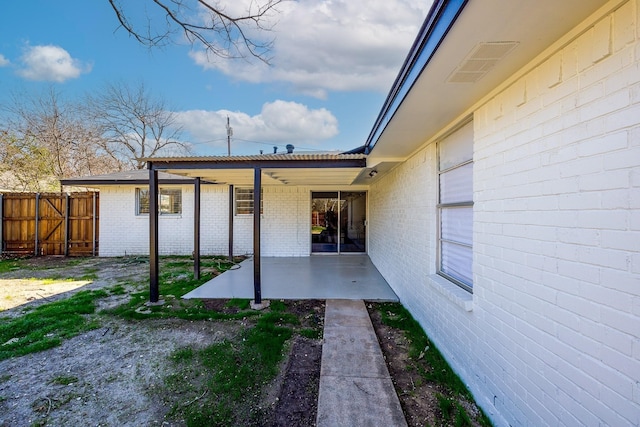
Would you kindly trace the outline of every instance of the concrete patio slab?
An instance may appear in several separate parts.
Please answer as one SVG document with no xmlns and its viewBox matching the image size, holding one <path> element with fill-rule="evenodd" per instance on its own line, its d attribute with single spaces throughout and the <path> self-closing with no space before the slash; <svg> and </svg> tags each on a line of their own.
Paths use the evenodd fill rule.
<svg viewBox="0 0 640 427">
<path fill-rule="evenodd" d="M 325 312 L 325 320 L 318 402 L 317 427 L 347 426 L 351 427 L 370 426 L 407 426 L 406 421 L 363 300 L 327 300 Z"/>
<path fill-rule="evenodd" d="M 396 295 L 372 263 L 367 255 L 344 255 L 340 256 L 278 257 L 263 257 L 261 265 L 262 299 L 343 299 L 385 301 L 399 301 Z M 248 259 L 239 264 L 239 268 L 225 272 L 187 294 L 182 298 L 253 298 L 253 259 Z"/>
</svg>

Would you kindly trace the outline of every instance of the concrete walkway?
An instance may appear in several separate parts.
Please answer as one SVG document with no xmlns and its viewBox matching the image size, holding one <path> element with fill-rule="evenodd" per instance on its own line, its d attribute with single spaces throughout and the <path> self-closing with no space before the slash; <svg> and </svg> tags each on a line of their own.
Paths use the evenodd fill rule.
<svg viewBox="0 0 640 427">
<path fill-rule="evenodd" d="M 387 427 L 408 426 L 403 413 L 367 310 L 362 300 L 339 300 L 331 299 L 326 301 L 325 318 L 317 417 L 317 427 L 326 427 L 347 426 L 351 427 L 368 426 L 383 426 Z"/>
</svg>

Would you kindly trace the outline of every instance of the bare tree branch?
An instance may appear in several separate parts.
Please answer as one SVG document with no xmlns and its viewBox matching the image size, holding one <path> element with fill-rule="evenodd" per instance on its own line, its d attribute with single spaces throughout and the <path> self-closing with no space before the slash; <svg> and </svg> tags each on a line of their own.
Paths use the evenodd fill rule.
<svg viewBox="0 0 640 427">
<path fill-rule="evenodd" d="M 158 98 L 152 98 L 142 83 L 134 88 L 124 83 L 107 85 L 103 91 L 87 97 L 86 104 L 91 121 L 99 127 L 101 135 L 105 138 L 101 148 L 112 156 L 136 169 L 143 169 L 147 164 L 143 159 L 159 154 L 170 155 L 187 155 L 191 152 L 189 145 L 181 141 L 180 137 L 182 129 L 177 123 L 175 114 L 167 108 L 164 101 Z"/>
<path fill-rule="evenodd" d="M 270 59 L 267 55 L 273 47 L 273 39 L 263 40 L 256 35 L 272 31 L 274 23 L 268 20 L 277 13 L 277 6 L 286 0 L 251 0 L 244 13 L 233 15 L 229 13 L 216 0 L 145 0 L 156 7 L 155 11 L 164 15 L 164 25 L 157 19 L 147 17 L 146 24 L 141 24 L 130 18 L 133 13 L 128 3 L 125 7 L 123 0 L 107 0 L 114 11 L 120 26 L 140 43 L 149 47 L 161 47 L 175 42 L 179 32 L 193 45 L 202 44 L 208 53 L 224 59 L 254 57 L 268 64 Z"/>
<path fill-rule="evenodd" d="M 82 110 L 78 105 L 64 101 L 52 87 L 49 91 L 38 96 L 29 96 L 14 94 L 10 101 L 0 107 L 6 113 L 2 115 L 0 146 L 2 157 L 0 165 L 4 186 L 8 188 L 16 187 L 10 183 L 18 183 L 19 189 L 33 191 L 52 190 L 57 187 L 57 180 L 70 177 L 110 172 L 120 169 L 120 162 L 101 149 L 102 137 L 98 129 L 91 122 L 86 120 Z"/>
</svg>

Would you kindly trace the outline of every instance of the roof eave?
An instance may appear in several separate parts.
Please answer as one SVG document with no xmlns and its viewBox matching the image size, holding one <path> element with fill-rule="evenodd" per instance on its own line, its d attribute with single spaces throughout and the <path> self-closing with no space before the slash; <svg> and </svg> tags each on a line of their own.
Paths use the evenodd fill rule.
<svg viewBox="0 0 640 427">
<path fill-rule="evenodd" d="M 435 0 L 410 50 L 374 124 L 365 144 L 365 153 L 370 153 L 384 130 L 389 123 L 423 70 L 428 64 L 466 4 L 468 0 Z"/>
<path fill-rule="evenodd" d="M 72 179 L 62 179 L 60 181 L 61 185 L 67 186 L 86 187 L 96 188 L 103 186 L 132 185 L 148 185 L 149 181 L 137 179 L 133 180 L 94 180 Z M 171 185 L 192 185 L 195 181 L 192 179 L 160 179 L 158 184 Z M 216 183 L 204 182 L 206 184 L 214 184 Z"/>
</svg>

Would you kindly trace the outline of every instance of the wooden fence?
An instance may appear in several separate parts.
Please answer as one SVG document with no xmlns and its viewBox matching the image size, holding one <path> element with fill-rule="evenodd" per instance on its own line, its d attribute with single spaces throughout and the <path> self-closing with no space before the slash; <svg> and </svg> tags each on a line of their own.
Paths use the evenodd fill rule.
<svg viewBox="0 0 640 427">
<path fill-rule="evenodd" d="M 0 194 L 0 205 L 2 254 L 13 255 L 35 255 L 98 256 L 99 204 L 99 194 L 95 192 L 67 193 L 8 193 Z"/>
</svg>

